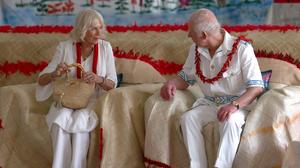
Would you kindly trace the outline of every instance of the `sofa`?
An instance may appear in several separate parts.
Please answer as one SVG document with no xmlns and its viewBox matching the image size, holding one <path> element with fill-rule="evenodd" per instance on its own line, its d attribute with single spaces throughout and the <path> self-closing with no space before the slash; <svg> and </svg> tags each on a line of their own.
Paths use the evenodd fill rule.
<svg viewBox="0 0 300 168">
<path fill-rule="evenodd" d="M 116 63 L 117 73 L 123 73 L 123 79 L 120 87 L 109 91 L 99 98 L 94 109 L 99 116 L 100 121 L 98 127 L 91 133 L 91 142 L 88 154 L 88 167 L 117 168 L 156 168 L 161 167 L 189 168 L 189 159 L 182 140 L 178 120 L 181 115 L 191 107 L 196 98 L 203 95 L 197 85 L 183 91 L 179 90 L 171 101 L 163 101 L 159 95 L 159 89 L 165 81 L 175 76 L 184 63 L 190 46 L 192 42 L 187 36 L 187 25 L 154 25 L 142 26 L 134 25 L 132 26 L 108 26 L 107 40 L 112 44 Z M 68 26 L 0 26 L 0 33 L 0 167 L 7 168 L 44 168 L 51 167 L 52 157 L 51 140 L 45 120 L 45 116 L 53 100 L 50 98 L 43 102 L 35 102 L 35 90 L 37 74 L 44 68 L 52 57 L 58 42 L 68 38 L 68 34 L 72 28 Z M 300 55 L 300 39 L 299 26 L 290 26 L 246 25 L 244 26 L 223 26 L 228 31 L 234 35 L 243 35 L 251 41 L 260 65 L 261 71 L 272 70 L 272 76 L 269 81 L 269 90 L 260 97 L 247 118 L 233 167 L 253 168 L 278 167 L 283 166 L 283 159 L 290 142 L 300 141 Z M 209 167 L 213 166 L 218 144 L 218 132 L 214 122 L 207 124 L 204 130 Z"/>
</svg>

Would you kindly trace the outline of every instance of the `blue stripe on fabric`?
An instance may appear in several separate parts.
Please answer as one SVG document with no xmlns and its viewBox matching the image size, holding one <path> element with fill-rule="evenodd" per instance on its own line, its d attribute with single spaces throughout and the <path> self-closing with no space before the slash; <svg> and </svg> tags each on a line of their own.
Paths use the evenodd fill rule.
<svg viewBox="0 0 300 168">
<path fill-rule="evenodd" d="M 196 80 L 190 79 L 189 78 L 186 73 L 182 70 L 178 73 L 179 78 L 180 77 L 186 82 L 190 85 L 194 85 L 192 84 L 196 83 Z"/>
<path fill-rule="evenodd" d="M 205 99 L 209 100 L 209 101 L 213 102 L 218 105 L 222 104 L 226 104 L 238 99 L 239 98 L 238 96 L 228 95 L 222 96 L 218 96 L 214 97 L 208 96 L 205 95 Z"/>
<path fill-rule="evenodd" d="M 245 85 L 250 86 L 254 86 L 252 85 L 256 86 L 260 86 L 264 87 L 264 83 L 263 80 L 251 80 L 247 81 L 247 84 Z"/>
<path fill-rule="evenodd" d="M 250 43 L 246 41 L 242 40 L 240 42 L 244 45 L 249 45 Z"/>
</svg>

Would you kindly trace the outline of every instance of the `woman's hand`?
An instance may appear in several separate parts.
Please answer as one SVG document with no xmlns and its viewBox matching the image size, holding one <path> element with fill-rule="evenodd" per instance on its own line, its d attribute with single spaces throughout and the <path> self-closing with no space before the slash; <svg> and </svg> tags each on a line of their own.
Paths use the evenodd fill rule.
<svg viewBox="0 0 300 168">
<path fill-rule="evenodd" d="M 62 76 L 64 74 L 68 71 L 68 67 L 66 63 L 62 63 L 58 64 L 54 72 L 52 72 L 51 77 L 55 78 L 58 77 Z"/>
<path fill-rule="evenodd" d="M 83 77 L 82 78 L 85 82 L 90 83 L 96 83 L 99 77 L 99 76 L 92 72 L 83 72 Z"/>
<path fill-rule="evenodd" d="M 44 74 L 38 78 L 38 84 L 42 86 L 46 85 L 55 80 L 56 77 L 59 77 L 68 71 L 68 67 L 67 64 L 63 63 L 61 63 L 57 65 L 56 69 L 52 72 Z"/>
</svg>

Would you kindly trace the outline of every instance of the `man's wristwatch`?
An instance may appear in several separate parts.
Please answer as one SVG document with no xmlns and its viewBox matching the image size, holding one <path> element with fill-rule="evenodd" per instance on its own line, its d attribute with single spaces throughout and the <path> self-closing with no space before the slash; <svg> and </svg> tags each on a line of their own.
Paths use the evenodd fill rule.
<svg viewBox="0 0 300 168">
<path fill-rule="evenodd" d="M 50 73 L 51 82 L 52 81 L 54 81 L 56 77 L 56 76 L 55 72 L 54 72 Z"/>
<path fill-rule="evenodd" d="M 240 107 L 238 102 L 234 101 L 232 101 L 231 104 L 235 106 L 237 109 L 237 111 Z"/>
</svg>

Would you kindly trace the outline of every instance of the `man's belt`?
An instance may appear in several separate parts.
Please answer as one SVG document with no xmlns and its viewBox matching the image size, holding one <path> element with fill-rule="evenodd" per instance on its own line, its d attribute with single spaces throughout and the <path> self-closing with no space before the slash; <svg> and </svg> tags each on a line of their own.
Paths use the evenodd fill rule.
<svg viewBox="0 0 300 168">
<path fill-rule="evenodd" d="M 239 98 L 238 96 L 226 95 L 224 96 L 216 96 L 218 97 L 205 96 L 205 100 L 206 99 L 210 101 L 213 102 L 218 106 L 219 105 L 231 103 L 233 101 L 234 101 Z"/>
</svg>

